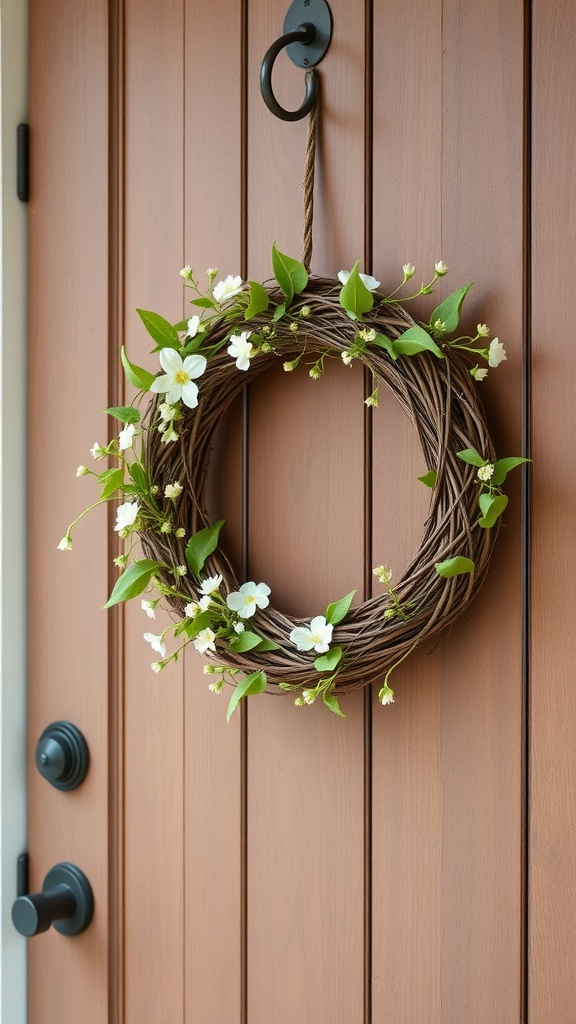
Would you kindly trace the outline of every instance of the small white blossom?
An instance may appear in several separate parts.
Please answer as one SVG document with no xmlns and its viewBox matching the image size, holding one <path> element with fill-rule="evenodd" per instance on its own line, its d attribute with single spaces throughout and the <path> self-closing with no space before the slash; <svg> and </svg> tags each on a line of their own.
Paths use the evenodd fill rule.
<svg viewBox="0 0 576 1024">
<path fill-rule="evenodd" d="M 186 575 L 187 575 L 188 570 L 186 565 L 182 564 L 177 566 L 175 571 L 176 575 L 182 577 Z"/>
<path fill-rule="evenodd" d="M 180 539 L 184 537 L 186 535 L 186 531 L 184 527 L 180 527 L 175 530 L 175 536 Z"/>
<path fill-rule="evenodd" d="M 439 318 L 433 323 L 433 329 L 439 333 L 443 333 L 446 329 L 446 323 Z"/>
<path fill-rule="evenodd" d="M 127 562 L 127 554 L 123 554 L 113 559 L 113 564 L 120 568 L 124 568 Z"/>
<path fill-rule="evenodd" d="M 503 361 L 507 359 L 506 353 L 504 347 L 497 337 L 491 341 L 489 348 L 488 355 L 489 367 L 496 367 Z"/>
<path fill-rule="evenodd" d="M 212 279 L 216 276 L 218 272 L 217 268 L 207 268 L 206 272 L 208 277 Z"/>
<path fill-rule="evenodd" d="M 236 360 L 235 364 L 238 369 L 246 371 L 249 369 L 253 346 L 248 340 L 251 333 L 250 331 L 244 331 L 239 335 L 231 335 L 230 340 L 231 344 L 228 347 L 227 351 L 230 356 Z"/>
<path fill-rule="evenodd" d="M 133 525 L 137 517 L 139 510 L 139 505 L 137 501 L 133 502 L 125 502 L 119 506 L 118 505 L 116 516 L 116 524 L 113 529 L 118 532 L 123 530 Z"/>
<path fill-rule="evenodd" d="M 302 698 L 305 704 L 309 705 L 313 704 L 317 696 L 317 691 L 309 689 L 304 689 L 302 692 Z"/>
<path fill-rule="evenodd" d="M 166 394 L 167 403 L 172 405 L 180 399 L 188 408 L 195 408 L 198 403 L 198 386 L 192 381 L 204 373 L 208 362 L 205 357 L 197 354 L 189 355 L 183 359 L 174 348 L 164 348 L 160 351 L 159 358 L 161 366 L 165 373 L 155 378 L 150 387 L 151 393 Z"/>
<path fill-rule="evenodd" d="M 408 279 L 415 275 L 416 270 L 415 266 L 411 263 L 407 263 L 403 265 L 403 272 L 405 279 Z"/>
<path fill-rule="evenodd" d="M 209 690 L 214 693 L 218 694 L 222 692 L 224 680 L 222 679 L 211 682 L 209 685 Z"/>
<path fill-rule="evenodd" d="M 343 363 L 348 366 L 353 362 L 353 357 L 349 350 L 341 352 L 341 358 Z"/>
<path fill-rule="evenodd" d="M 245 631 L 245 627 L 244 623 L 240 622 L 236 622 L 233 627 L 235 632 L 239 634 L 243 633 Z"/>
<path fill-rule="evenodd" d="M 160 529 L 161 533 L 166 534 L 168 534 L 172 532 L 172 527 L 171 523 L 167 520 L 165 520 L 161 525 Z"/>
<path fill-rule="evenodd" d="M 165 486 L 164 495 L 167 498 L 175 501 L 179 497 L 183 490 L 183 486 L 178 482 L 180 481 L 176 481 L 172 484 L 168 484 Z"/>
<path fill-rule="evenodd" d="M 143 636 L 146 641 L 150 644 L 153 650 L 160 654 L 162 658 L 166 658 L 166 648 L 161 635 L 157 635 L 147 632 Z"/>
<path fill-rule="evenodd" d="M 393 690 L 386 684 L 382 688 L 379 693 L 379 700 L 383 706 L 388 705 L 395 702 L 395 698 Z"/>
<path fill-rule="evenodd" d="M 171 405 L 163 402 L 158 405 L 158 412 L 161 418 L 164 422 L 171 421 L 174 417 L 175 412 L 175 408 Z"/>
<path fill-rule="evenodd" d="M 488 368 L 480 368 L 476 366 L 469 371 L 471 375 L 475 380 L 480 381 L 484 380 L 488 374 Z"/>
<path fill-rule="evenodd" d="M 202 581 L 200 589 L 201 593 L 205 595 L 210 595 L 219 589 L 223 576 L 220 574 L 215 576 L 209 577 Z"/>
<path fill-rule="evenodd" d="M 224 280 L 217 283 L 214 287 L 213 292 L 213 296 L 216 302 L 220 304 L 233 297 L 241 291 L 243 286 L 243 282 L 241 276 L 236 276 L 228 275 Z"/>
<path fill-rule="evenodd" d="M 299 362 L 299 357 L 291 361 L 287 361 L 283 363 L 283 370 L 286 372 L 290 372 L 294 370 L 297 366 Z"/>
<path fill-rule="evenodd" d="M 384 565 L 380 565 L 373 569 L 373 573 L 382 584 L 386 585 L 390 583 L 392 578 L 392 573 L 390 569 Z"/>
<path fill-rule="evenodd" d="M 201 611 L 207 611 L 212 603 L 212 599 L 210 595 L 203 595 L 199 600 L 198 605 Z"/>
<path fill-rule="evenodd" d="M 484 482 L 489 482 L 493 475 L 495 466 L 493 464 L 487 463 L 487 464 L 478 468 L 477 475 L 478 479 Z"/>
<path fill-rule="evenodd" d="M 333 625 L 327 622 L 325 616 L 317 616 L 312 619 L 309 627 L 296 627 L 290 634 L 290 639 L 300 651 L 309 651 L 313 649 L 319 654 L 327 652 L 332 639 Z"/>
<path fill-rule="evenodd" d="M 85 465 L 81 465 L 77 468 L 76 473 L 76 477 L 81 477 L 81 476 L 89 474 L 89 470 Z"/>
<path fill-rule="evenodd" d="M 269 603 L 270 588 L 264 583 L 256 584 L 252 581 L 243 584 L 240 588 L 238 592 L 233 592 L 227 596 L 227 605 L 229 609 L 236 612 L 242 618 L 248 618 L 254 615 L 257 608 L 262 609 L 266 608 Z"/>
<path fill-rule="evenodd" d="M 364 404 L 368 407 L 378 407 L 378 391 L 376 390 L 371 393 L 371 395 L 365 400 Z"/>
<path fill-rule="evenodd" d="M 120 432 L 118 437 L 119 449 L 122 451 L 129 449 L 132 445 L 136 431 L 136 425 L 133 423 L 127 423 Z"/>
<path fill-rule="evenodd" d="M 489 327 L 485 324 L 477 324 L 477 334 L 481 337 L 488 337 L 490 333 Z"/>
<path fill-rule="evenodd" d="M 448 268 L 442 260 L 439 260 L 435 265 L 435 272 L 438 277 L 444 276 L 448 272 Z"/>
<path fill-rule="evenodd" d="M 190 266 L 187 265 L 181 269 L 179 273 L 181 277 L 185 279 L 190 280 L 192 275 L 192 271 Z"/>
<path fill-rule="evenodd" d="M 94 459 L 98 460 L 106 457 L 107 451 L 96 441 L 90 451 L 91 454 Z"/>
<path fill-rule="evenodd" d="M 152 619 L 156 618 L 155 617 L 155 611 L 156 601 L 146 600 L 141 600 L 141 606 L 142 610 L 146 612 L 147 616 Z"/>
<path fill-rule="evenodd" d="M 376 333 L 375 329 L 371 328 L 363 328 L 358 332 L 360 339 L 366 342 L 372 342 L 376 337 Z"/>
<path fill-rule="evenodd" d="M 309 373 L 310 378 L 316 380 L 320 379 L 321 375 L 321 368 L 316 364 L 310 368 Z"/>
<path fill-rule="evenodd" d="M 195 618 L 199 611 L 199 605 L 195 602 L 190 602 L 184 607 L 184 612 L 185 616 L 192 619 Z"/>
<path fill-rule="evenodd" d="M 373 276 L 360 273 L 359 276 L 366 288 L 370 291 L 376 290 L 380 285 L 380 281 L 376 280 Z M 344 285 L 346 284 L 350 276 L 350 271 L 340 270 L 337 275 L 340 282 Z"/>
<path fill-rule="evenodd" d="M 195 337 L 198 333 L 198 332 L 203 330 L 200 317 L 197 314 L 188 319 L 187 323 L 187 327 L 186 336 L 191 339 Z"/>
<path fill-rule="evenodd" d="M 194 638 L 193 643 L 195 648 L 200 654 L 204 654 L 208 651 L 216 652 L 215 641 L 216 637 L 214 632 L 209 628 L 205 628 Z"/>
<path fill-rule="evenodd" d="M 72 549 L 72 541 L 71 537 L 68 532 L 61 540 L 57 545 L 57 549 L 60 550 L 67 551 Z"/>
<path fill-rule="evenodd" d="M 151 669 L 156 673 L 160 673 L 163 667 L 162 663 L 158 662 L 155 662 L 151 663 Z"/>
</svg>

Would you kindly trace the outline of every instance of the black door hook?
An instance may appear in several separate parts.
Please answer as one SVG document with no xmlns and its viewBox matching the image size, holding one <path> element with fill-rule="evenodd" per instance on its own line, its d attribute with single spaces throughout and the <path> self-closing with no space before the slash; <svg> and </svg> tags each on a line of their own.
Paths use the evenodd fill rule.
<svg viewBox="0 0 576 1024">
<path fill-rule="evenodd" d="M 295 121 L 304 117 L 314 108 L 319 90 L 316 71 L 309 71 L 306 76 L 306 90 L 304 100 L 300 108 L 294 111 L 288 111 L 279 104 L 274 95 L 271 81 L 274 61 L 282 49 L 287 48 L 288 56 L 297 66 L 310 69 L 322 59 L 328 48 L 331 39 L 332 25 L 331 12 L 325 0 L 294 0 L 284 20 L 284 34 L 270 46 L 266 53 L 261 66 L 260 77 L 261 90 L 264 101 L 273 114 L 282 120 Z"/>
</svg>

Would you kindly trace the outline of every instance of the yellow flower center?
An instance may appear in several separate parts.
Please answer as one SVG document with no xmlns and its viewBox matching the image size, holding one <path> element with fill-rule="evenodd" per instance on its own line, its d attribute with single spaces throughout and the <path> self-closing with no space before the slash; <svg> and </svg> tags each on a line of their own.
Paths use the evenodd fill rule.
<svg viewBox="0 0 576 1024">
<path fill-rule="evenodd" d="M 175 375 L 175 379 L 176 383 L 182 385 L 186 384 L 189 380 L 187 373 L 183 370 L 178 370 Z"/>
</svg>

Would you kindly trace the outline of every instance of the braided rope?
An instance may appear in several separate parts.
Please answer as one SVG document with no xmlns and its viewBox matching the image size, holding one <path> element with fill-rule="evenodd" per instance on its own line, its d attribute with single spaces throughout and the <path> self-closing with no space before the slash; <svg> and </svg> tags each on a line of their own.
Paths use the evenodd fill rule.
<svg viewBox="0 0 576 1024">
<path fill-rule="evenodd" d="M 308 272 L 310 271 L 313 243 L 312 235 L 314 198 L 314 184 L 316 143 L 318 119 L 318 99 L 309 114 L 307 143 L 303 184 L 304 200 L 304 216 L 302 262 Z M 307 76 L 313 72 L 308 71 Z"/>
</svg>

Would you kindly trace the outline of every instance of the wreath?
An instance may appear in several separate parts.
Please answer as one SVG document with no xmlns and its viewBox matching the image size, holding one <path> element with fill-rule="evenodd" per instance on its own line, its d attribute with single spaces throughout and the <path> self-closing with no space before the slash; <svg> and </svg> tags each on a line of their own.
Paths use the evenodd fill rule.
<svg viewBox="0 0 576 1024">
<path fill-rule="evenodd" d="M 96 461 L 112 458 L 114 464 L 99 472 L 80 465 L 76 476 L 95 475 L 101 488 L 97 504 L 121 498 L 114 528 L 126 545 L 114 562 L 122 570 L 105 608 L 139 596 L 144 612 L 153 620 L 158 602 L 165 601 L 173 613 L 171 623 L 161 634 L 143 634 L 159 657 L 151 666 L 159 672 L 190 643 L 210 660 L 203 666 L 213 692 L 221 692 L 226 681 L 234 684 L 227 719 L 244 697 L 272 688 L 293 691 L 297 705 L 312 704 L 320 697 L 330 710 L 341 716 L 339 695 L 384 675 L 378 697 L 383 705 L 395 701 L 389 674 L 416 648 L 437 639 L 469 604 L 485 577 L 495 534 L 508 499 L 501 489 L 509 470 L 528 460 L 518 457 L 496 459 L 475 385 L 506 358 L 504 346 L 480 323 L 474 335 L 457 335 L 461 311 L 470 283 L 449 295 L 433 311 L 427 323 L 416 322 L 404 308 L 408 301 L 429 293 L 448 268 L 437 262 L 432 280 L 410 295 L 403 294 L 416 269 L 406 263 L 399 287 L 384 295 L 377 280 L 360 272 L 358 263 L 335 280 L 309 276 L 305 266 L 272 247 L 273 281 L 263 284 L 231 276 L 216 282 L 217 270 L 207 270 L 208 286 L 202 291 L 189 266 L 180 271 L 198 313 L 174 325 L 153 311 L 137 310 L 158 352 L 161 369 L 156 375 L 130 361 L 123 348 L 120 356 L 127 380 L 137 391 L 133 405 L 105 410 L 121 424 L 120 432 L 105 446 L 96 443 L 90 452 Z M 267 583 L 239 580 L 218 539 L 223 522 L 210 522 L 206 497 L 207 473 L 215 430 L 228 407 L 254 377 L 270 368 L 280 356 L 287 373 L 305 365 L 311 378 L 320 379 L 327 359 L 359 362 L 370 371 L 373 386 L 365 405 L 376 409 L 381 385 L 394 396 L 417 430 L 426 470 L 419 480 L 430 489 L 430 511 L 418 549 L 398 583 L 385 565 L 374 568 L 380 593 L 354 608 L 355 590 L 335 601 L 310 620 L 294 619 L 273 608 Z M 70 551 L 73 528 L 89 508 L 76 517 L 58 546 Z M 178 644 L 169 654 L 166 643 L 170 635 Z"/>
</svg>

